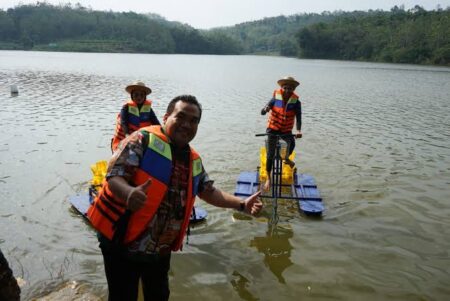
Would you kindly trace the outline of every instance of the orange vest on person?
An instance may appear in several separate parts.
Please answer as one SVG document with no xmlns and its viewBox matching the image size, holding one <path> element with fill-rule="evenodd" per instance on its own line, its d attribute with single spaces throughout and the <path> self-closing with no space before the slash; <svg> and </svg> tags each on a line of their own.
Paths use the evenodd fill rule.
<svg viewBox="0 0 450 301">
<path fill-rule="evenodd" d="M 140 129 L 150 133 L 148 144 L 144 151 L 144 154 L 139 166 L 136 171 L 132 185 L 137 186 L 143 184 L 150 178 L 152 181 L 147 192 L 147 200 L 142 208 L 132 213 L 131 214 L 123 241 L 123 245 L 129 243 L 137 239 L 139 235 L 143 232 L 153 217 L 165 196 L 170 182 L 172 167 L 172 158 L 171 147 L 168 141 L 168 137 L 163 134 L 161 130 L 161 126 L 151 126 Z M 94 228 L 107 238 L 112 240 L 115 232 L 115 226 L 120 217 L 124 215 L 126 210 L 125 200 L 117 199 L 110 189 L 107 181 L 105 179 L 101 190 L 88 210 L 87 215 Z M 180 249 L 187 229 L 198 188 L 202 171 L 202 164 L 199 154 L 192 148 L 190 148 L 190 155 L 188 187 L 184 217 L 179 234 L 172 247 L 173 252 Z"/>
<path fill-rule="evenodd" d="M 126 134 L 122 126 L 121 118 L 120 113 L 117 115 L 115 133 L 113 138 L 111 147 L 114 152 L 120 142 L 120 141 L 124 139 L 126 135 L 131 133 L 141 128 L 151 125 L 150 119 L 150 115 L 152 102 L 149 100 L 145 100 L 140 109 L 136 103 L 132 100 L 128 100 L 125 104 L 128 108 L 128 121 L 127 125 L 128 127 L 128 131 Z"/>
<path fill-rule="evenodd" d="M 297 94 L 293 93 L 292 94 L 287 102 L 283 101 L 282 93 L 282 89 L 274 90 L 273 97 L 275 101 L 270 114 L 267 127 L 274 130 L 279 131 L 283 133 L 292 131 L 295 122 L 296 110 L 299 105 L 299 98 Z"/>
</svg>

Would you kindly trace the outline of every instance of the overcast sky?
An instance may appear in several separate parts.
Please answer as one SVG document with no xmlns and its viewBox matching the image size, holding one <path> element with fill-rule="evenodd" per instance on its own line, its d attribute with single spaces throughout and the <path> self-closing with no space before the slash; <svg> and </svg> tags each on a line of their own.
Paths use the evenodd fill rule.
<svg viewBox="0 0 450 301">
<path fill-rule="evenodd" d="M 305 13 L 341 10 L 345 11 L 379 9 L 388 10 L 396 5 L 404 5 L 405 9 L 413 8 L 416 4 L 428 10 L 436 9 L 439 4 L 443 8 L 450 7 L 450 0 L 330 0 L 318 0 L 312 1 L 308 0 L 46 0 L 45 2 L 53 4 L 68 3 L 79 3 L 83 6 L 92 8 L 93 10 L 131 11 L 139 13 L 156 13 L 171 21 L 177 21 L 188 24 L 199 29 L 205 29 L 222 26 L 228 26 L 244 22 L 257 20 L 267 17 Z M 37 0 L 0 0 L 0 9 L 12 8 L 20 4 L 34 4 Z"/>
</svg>

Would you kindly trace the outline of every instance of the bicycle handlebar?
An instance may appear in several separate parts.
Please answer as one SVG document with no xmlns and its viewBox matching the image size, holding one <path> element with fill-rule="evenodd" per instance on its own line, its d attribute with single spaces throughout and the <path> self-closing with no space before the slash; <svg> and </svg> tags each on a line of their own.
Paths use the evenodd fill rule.
<svg viewBox="0 0 450 301">
<path fill-rule="evenodd" d="M 296 137 L 296 135 L 294 134 L 287 134 L 271 133 L 261 133 L 259 134 L 255 134 L 256 137 L 264 136 L 268 136 L 285 137 Z"/>
</svg>

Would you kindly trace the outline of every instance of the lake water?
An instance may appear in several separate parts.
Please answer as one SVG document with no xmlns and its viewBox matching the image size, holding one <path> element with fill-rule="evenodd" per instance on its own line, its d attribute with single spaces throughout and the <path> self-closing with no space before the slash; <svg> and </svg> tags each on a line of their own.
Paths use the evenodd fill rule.
<svg viewBox="0 0 450 301">
<path fill-rule="evenodd" d="M 191 144 L 202 154 L 206 169 L 218 188 L 232 193 L 239 171 L 256 169 L 259 160 L 258 153 L 263 140 L 253 134 L 264 132 L 267 118 L 259 113 L 275 88 L 277 78 L 291 74 L 302 82 L 298 90 L 303 104 L 303 139 L 297 140 L 296 161 L 298 169 L 315 177 L 327 208 L 324 218 L 312 219 L 299 214 L 296 205 L 291 202 L 281 202 L 279 209 L 280 221 L 276 227 L 269 227 L 266 210 L 258 219 L 249 219 L 231 210 L 218 209 L 198 200 L 209 212 L 207 222 L 193 229 L 188 246 L 173 256 L 171 271 L 171 295 L 174 300 L 447 300 L 450 292 L 450 68 L 422 66 L 330 61 L 256 56 L 229 56 L 61 53 L 0 51 L 0 246 L 17 276 L 23 278 L 22 299 L 29 300 L 54 290 L 70 281 L 76 281 L 85 290 L 106 298 L 107 292 L 102 259 L 94 231 L 69 205 L 68 197 L 87 190 L 91 177 L 90 164 L 110 156 L 109 146 L 115 124 L 115 117 L 127 95 L 123 87 L 139 79 L 151 86 L 155 110 L 160 121 L 169 100 L 180 94 L 194 94 L 203 105 L 204 112 L 197 136 Z M 19 97 L 10 97 L 10 87 L 13 83 L 19 87 Z"/>
</svg>

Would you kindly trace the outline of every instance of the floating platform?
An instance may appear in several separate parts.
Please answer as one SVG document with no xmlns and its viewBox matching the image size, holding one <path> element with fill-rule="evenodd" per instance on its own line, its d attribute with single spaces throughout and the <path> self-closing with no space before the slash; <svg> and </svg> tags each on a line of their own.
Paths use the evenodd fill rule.
<svg viewBox="0 0 450 301">
<path fill-rule="evenodd" d="M 295 174 L 295 181 L 294 188 L 295 195 L 298 199 L 299 209 L 307 215 L 322 215 L 325 208 L 314 178 L 308 174 Z"/>
<path fill-rule="evenodd" d="M 308 174 L 300 174 L 294 173 L 294 180 L 292 185 L 282 185 L 285 186 L 290 187 L 290 192 L 291 196 L 287 197 L 282 195 L 275 197 L 279 199 L 291 199 L 297 202 L 300 211 L 307 215 L 316 216 L 321 216 L 325 208 L 314 178 Z M 236 185 L 236 189 L 234 195 L 243 198 L 247 198 L 259 190 L 260 185 L 258 172 L 244 171 L 238 177 Z M 262 195 L 263 198 L 276 198 L 273 196 L 268 196 Z"/>
</svg>

